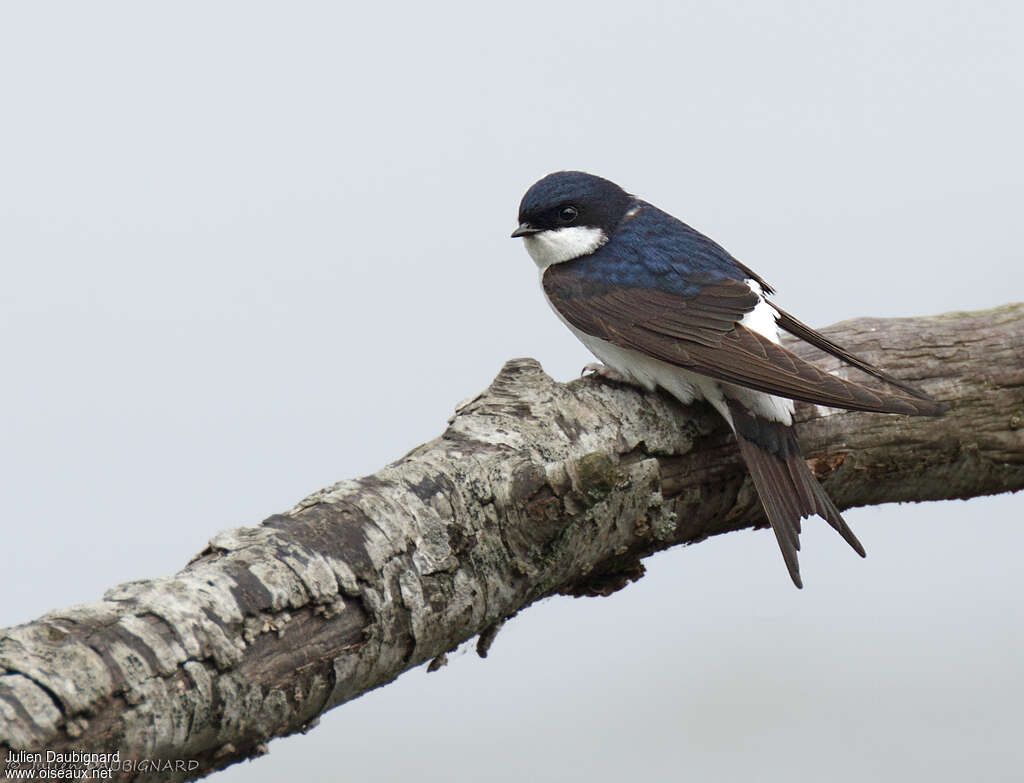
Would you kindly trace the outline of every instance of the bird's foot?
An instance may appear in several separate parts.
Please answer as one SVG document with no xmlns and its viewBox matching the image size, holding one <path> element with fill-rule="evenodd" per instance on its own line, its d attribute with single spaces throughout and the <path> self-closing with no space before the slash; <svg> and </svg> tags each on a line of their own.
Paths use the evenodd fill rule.
<svg viewBox="0 0 1024 783">
<path fill-rule="evenodd" d="M 605 380 L 620 383 L 629 383 L 630 379 L 621 373 L 599 362 L 592 362 L 584 366 L 581 371 L 581 376 L 589 372 Z"/>
</svg>

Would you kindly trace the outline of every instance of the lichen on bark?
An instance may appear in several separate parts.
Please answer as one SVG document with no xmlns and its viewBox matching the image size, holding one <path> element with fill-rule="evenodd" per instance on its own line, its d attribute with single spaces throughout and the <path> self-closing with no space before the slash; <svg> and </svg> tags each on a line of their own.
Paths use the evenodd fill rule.
<svg viewBox="0 0 1024 783">
<path fill-rule="evenodd" d="M 308 729 L 322 712 L 386 683 L 423 661 L 441 665 L 445 652 L 478 635 L 484 655 L 503 621 L 548 594 L 606 595 L 643 576 L 642 558 L 654 551 L 765 522 L 729 432 L 711 410 L 592 378 L 557 384 L 531 359 L 510 360 L 486 390 L 458 408 L 442 434 L 371 476 L 335 483 L 255 526 L 222 531 L 177 575 L 115 586 L 99 601 L 49 613 L 36 621 L 0 632 L 0 773 L 10 750 L 89 748 L 129 757 L 197 760 L 195 771 L 142 774 L 136 780 L 175 780 L 203 774 L 265 751 L 268 739 Z M 943 419 L 917 419 L 798 406 L 799 435 L 810 465 L 841 508 L 892 501 L 969 497 L 1024 488 L 1024 304 L 989 311 L 900 320 L 860 319 L 825 330 L 834 340 L 953 405 Z M 832 371 L 857 378 L 858 373 L 808 349 L 807 356 Z"/>
</svg>

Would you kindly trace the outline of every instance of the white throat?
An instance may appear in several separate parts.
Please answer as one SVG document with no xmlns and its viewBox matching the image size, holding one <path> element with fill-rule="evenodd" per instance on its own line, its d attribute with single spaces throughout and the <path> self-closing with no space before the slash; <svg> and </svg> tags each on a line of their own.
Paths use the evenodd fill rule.
<svg viewBox="0 0 1024 783">
<path fill-rule="evenodd" d="M 608 241 L 608 237 L 601 228 L 576 226 L 547 230 L 523 237 L 527 252 L 542 271 L 551 265 L 570 260 L 592 253 Z"/>
</svg>

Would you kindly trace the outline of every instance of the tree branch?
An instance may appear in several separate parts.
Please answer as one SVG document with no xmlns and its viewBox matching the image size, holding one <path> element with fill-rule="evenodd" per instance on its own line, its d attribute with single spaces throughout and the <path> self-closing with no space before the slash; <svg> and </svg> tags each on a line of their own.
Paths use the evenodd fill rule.
<svg viewBox="0 0 1024 783">
<path fill-rule="evenodd" d="M 117 772 L 113 779 L 178 780 L 201 775 L 265 751 L 266 740 L 306 729 L 322 712 L 394 679 L 403 671 L 439 656 L 480 633 L 482 655 L 499 623 L 545 595 L 607 595 L 643 574 L 640 558 L 661 549 L 765 522 L 728 430 L 706 406 L 681 407 L 668 397 L 587 378 L 563 385 L 548 378 L 533 359 L 509 361 L 487 390 L 458 408 L 444 433 L 369 477 L 335 483 L 255 527 L 224 531 L 178 575 L 116 586 L 98 602 L 62 610 L 0 633 L 0 774 L 11 751 L 120 751 L 120 758 L 184 760 L 177 767 Z M 987 311 L 902 320 L 859 319 L 825 330 L 835 341 L 953 405 L 947 417 L 936 419 L 844 412 L 798 404 L 799 434 L 811 466 L 841 508 L 893 501 L 963 498 L 1024 488 L 1024 303 Z M 817 353 L 816 362 L 849 378 L 864 377 Z"/>
</svg>

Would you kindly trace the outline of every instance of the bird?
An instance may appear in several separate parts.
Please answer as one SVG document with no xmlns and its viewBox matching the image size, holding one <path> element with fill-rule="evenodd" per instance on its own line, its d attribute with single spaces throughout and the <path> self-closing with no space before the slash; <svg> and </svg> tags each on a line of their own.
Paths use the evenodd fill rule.
<svg viewBox="0 0 1024 783">
<path fill-rule="evenodd" d="M 513 238 L 522 238 L 528 253 L 539 269 L 544 295 L 558 317 L 601 363 L 586 366 L 604 378 L 667 392 L 684 404 L 705 399 L 730 425 L 794 585 L 803 588 L 798 559 L 802 518 L 819 515 L 863 558 L 866 551 L 805 462 L 794 429 L 794 400 L 849 410 L 941 417 L 949 405 L 867 363 L 778 307 L 769 297 L 776 292 L 766 281 L 707 236 L 607 179 L 581 171 L 558 171 L 532 184 L 521 200 Z M 780 345 L 781 330 L 887 383 L 892 389 L 885 392 L 831 375 Z"/>
</svg>

